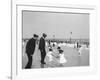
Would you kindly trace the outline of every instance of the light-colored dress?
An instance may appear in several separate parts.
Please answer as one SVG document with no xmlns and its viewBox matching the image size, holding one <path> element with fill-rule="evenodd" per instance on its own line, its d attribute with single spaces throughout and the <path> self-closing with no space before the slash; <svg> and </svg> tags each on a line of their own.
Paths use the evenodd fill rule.
<svg viewBox="0 0 100 80">
<path fill-rule="evenodd" d="M 63 53 L 61 54 L 59 54 L 60 59 L 59 57 L 59 63 L 66 63 L 67 61 L 65 58 Z"/>
<path fill-rule="evenodd" d="M 80 47 L 78 51 L 81 56 L 83 49 L 84 51 L 84 47 Z"/>
<path fill-rule="evenodd" d="M 53 61 L 53 55 L 52 57 L 53 52 L 51 51 L 50 50 L 47 54 L 47 55 L 49 58 L 49 62 Z"/>
</svg>

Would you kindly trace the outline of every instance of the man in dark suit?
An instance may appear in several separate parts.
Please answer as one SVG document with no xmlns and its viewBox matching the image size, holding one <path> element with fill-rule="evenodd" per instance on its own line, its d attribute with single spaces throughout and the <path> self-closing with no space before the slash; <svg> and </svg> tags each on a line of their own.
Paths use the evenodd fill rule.
<svg viewBox="0 0 100 80">
<path fill-rule="evenodd" d="M 39 47 L 41 54 L 41 64 L 46 64 L 44 61 L 46 55 L 45 46 L 45 39 L 47 36 L 44 32 L 42 36 L 40 39 L 39 43 Z"/>
<path fill-rule="evenodd" d="M 33 38 L 29 39 L 29 40 L 26 45 L 26 53 L 28 58 L 28 62 L 25 68 L 27 69 L 28 67 L 28 69 L 31 68 L 32 64 L 32 56 L 33 56 L 36 44 L 36 41 L 38 37 L 39 36 L 35 34 L 34 33 Z"/>
</svg>

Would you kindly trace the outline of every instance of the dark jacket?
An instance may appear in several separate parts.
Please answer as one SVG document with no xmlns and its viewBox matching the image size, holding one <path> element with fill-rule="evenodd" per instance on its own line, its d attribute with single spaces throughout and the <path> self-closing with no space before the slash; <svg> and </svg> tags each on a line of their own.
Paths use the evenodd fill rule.
<svg viewBox="0 0 100 80">
<path fill-rule="evenodd" d="M 36 44 L 36 40 L 33 38 L 32 38 L 27 42 L 26 47 L 26 52 L 27 54 L 32 55 L 34 52 Z"/>
<path fill-rule="evenodd" d="M 39 49 L 41 50 L 45 50 L 45 39 L 42 37 L 41 36 L 39 43 Z"/>
</svg>

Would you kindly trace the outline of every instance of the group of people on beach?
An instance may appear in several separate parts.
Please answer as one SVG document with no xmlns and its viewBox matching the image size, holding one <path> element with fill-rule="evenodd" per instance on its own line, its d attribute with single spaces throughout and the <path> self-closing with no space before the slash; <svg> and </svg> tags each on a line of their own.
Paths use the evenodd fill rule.
<svg viewBox="0 0 100 80">
<path fill-rule="evenodd" d="M 46 45 L 45 38 L 48 36 L 44 33 L 43 33 L 41 38 L 39 40 L 38 49 L 39 49 L 41 54 L 41 58 L 40 63 L 43 65 L 49 65 L 50 68 L 51 62 L 52 64 L 54 57 L 56 61 L 59 66 L 63 66 L 66 62 L 67 64 L 67 59 L 65 57 L 63 52 L 64 52 L 59 45 L 56 50 L 56 51 L 52 48 L 54 47 L 48 46 L 49 51 L 47 53 L 46 51 L 45 47 L 46 49 Z M 36 34 L 34 34 L 32 38 L 28 40 L 27 44 L 26 45 L 26 52 L 28 59 L 28 61 L 25 67 L 25 69 L 29 69 L 32 68 L 33 56 L 35 49 L 38 39 L 39 36 Z M 45 62 L 45 57 L 48 57 L 48 63 Z"/>
<path fill-rule="evenodd" d="M 64 66 L 65 63 L 67 63 L 67 59 L 65 57 L 63 52 L 65 52 L 61 49 L 62 48 L 58 46 L 56 51 L 54 48 L 53 50 L 50 46 L 48 53 L 47 54 L 48 59 L 49 57 L 48 63 L 49 67 L 52 67 L 52 63 L 55 63 L 56 61 L 56 65 L 61 67 Z M 54 60 L 55 60 L 55 61 L 54 62 Z"/>
</svg>

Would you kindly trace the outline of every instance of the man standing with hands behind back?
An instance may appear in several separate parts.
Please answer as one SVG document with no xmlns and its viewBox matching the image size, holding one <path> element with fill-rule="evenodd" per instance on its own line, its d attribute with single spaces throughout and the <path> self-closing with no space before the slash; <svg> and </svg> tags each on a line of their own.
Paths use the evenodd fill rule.
<svg viewBox="0 0 100 80">
<path fill-rule="evenodd" d="M 41 64 L 47 64 L 44 62 L 46 54 L 45 45 L 45 39 L 47 36 L 44 32 L 42 36 L 40 39 L 39 43 L 39 47 L 41 54 Z"/>
</svg>

